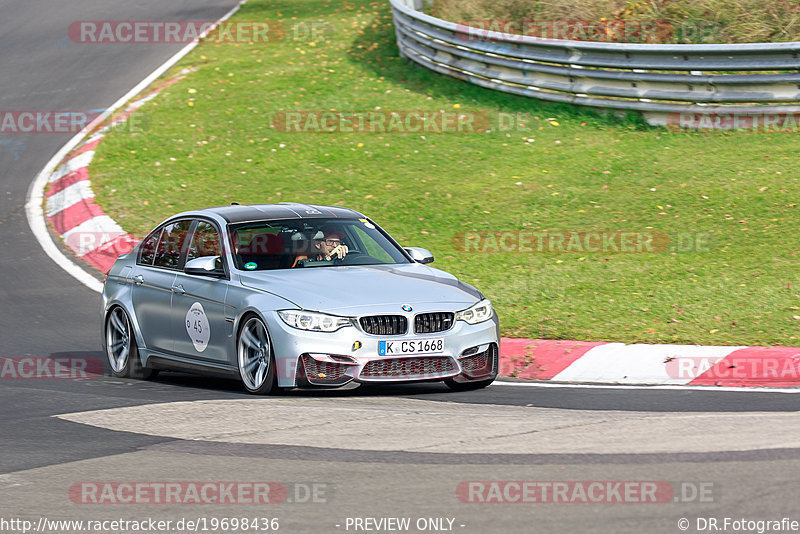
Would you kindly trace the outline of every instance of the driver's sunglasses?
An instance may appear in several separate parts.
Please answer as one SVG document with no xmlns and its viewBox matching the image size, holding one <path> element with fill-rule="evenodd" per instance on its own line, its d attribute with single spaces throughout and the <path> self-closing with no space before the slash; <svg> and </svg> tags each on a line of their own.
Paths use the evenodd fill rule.
<svg viewBox="0 0 800 534">
<path fill-rule="evenodd" d="M 316 241 L 318 241 L 325 242 L 327 245 L 332 246 L 339 246 L 342 242 L 341 240 L 335 239 L 326 239 L 328 240 L 322 239 L 320 239 Z"/>
</svg>

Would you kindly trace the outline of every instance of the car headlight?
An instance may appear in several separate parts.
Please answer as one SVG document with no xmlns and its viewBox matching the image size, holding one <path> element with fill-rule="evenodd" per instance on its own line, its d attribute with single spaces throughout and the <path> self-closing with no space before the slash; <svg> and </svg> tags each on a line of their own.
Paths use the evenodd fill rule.
<svg viewBox="0 0 800 534">
<path fill-rule="evenodd" d="M 334 332 L 345 326 L 351 326 L 352 324 L 349 318 L 301 310 L 282 310 L 277 312 L 282 320 L 288 325 L 295 328 L 303 330 L 323 332 Z"/>
<path fill-rule="evenodd" d="M 456 320 L 462 320 L 470 324 L 477 324 L 488 320 L 493 317 L 494 313 L 491 303 L 488 299 L 484 299 L 467 309 L 458 312 L 454 315 Z"/>
</svg>

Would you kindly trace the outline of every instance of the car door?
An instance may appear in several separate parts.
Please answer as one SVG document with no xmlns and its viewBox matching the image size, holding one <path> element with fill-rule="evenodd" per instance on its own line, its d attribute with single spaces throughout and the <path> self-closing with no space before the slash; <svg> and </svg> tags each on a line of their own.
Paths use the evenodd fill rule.
<svg viewBox="0 0 800 534">
<path fill-rule="evenodd" d="M 229 285 L 228 279 L 213 276 L 191 275 L 179 271 L 174 282 L 171 321 L 175 337 L 174 353 L 179 356 L 217 363 L 229 362 L 228 343 L 232 331 L 233 317 L 226 317 L 225 301 Z M 186 254 L 186 262 L 202 257 L 215 256 L 222 256 L 222 252 L 219 229 L 210 220 L 198 219 L 195 223 Z"/>
<path fill-rule="evenodd" d="M 163 352 L 170 352 L 174 344 L 170 323 L 173 286 L 181 261 L 181 253 L 192 222 L 189 218 L 165 224 L 147 237 L 140 250 L 140 254 L 131 276 L 133 282 L 132 299 L 137 321 L 147 349 Z"/>
</svg>

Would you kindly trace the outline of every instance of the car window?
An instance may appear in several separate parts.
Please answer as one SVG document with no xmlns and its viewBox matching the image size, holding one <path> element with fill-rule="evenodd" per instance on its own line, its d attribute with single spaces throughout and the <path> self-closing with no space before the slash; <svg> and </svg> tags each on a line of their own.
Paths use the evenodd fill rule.
<svg viewBox="0 0 800 534">
<path fill-rule="evenodd" d="M 367 254 L 384 263 L 394 263 L 394 260 L 390 254 L 376 242 L 374 238 L 367 234 L 362 228 L 355 226 L 353 229 L 364 247 Z"/>
<path fill-rule="evenodd" d="M 195 228 L 187 253 L 187 262 L 196 258 L 212 256 L 221 256 L 221 251 L 218 230 L 209 222 L 200 220 Z"/>
<path fill-rule="evenodd" d="M 165 226 L 160 238 L 153 264 L 154 266 L 172 269 L 178 269 L 180 266 L 180 258 L 184 243 L 192 221 L 190 220 L 181 220 Z"/>
<path fill-rule="evenodd" d="M 152 265 L 154 258 L 157 244 L 162 231 L 161 226 L 159 228 L 150 233 L 143 241 L 141 247 L 140 245 L 138 263 L 144 265 Z"/>
<path fill-rule="evenodd" d="M 232 226 L 230 230 L 235 265 L 237 269 L 248 271 L 348 265 L 368 265 L 408 263 L 407 257 L 375 225 L 366 219 L 319 218 L 297 220 L 255 221 Z M 327 249 L 322 248 L 327 238 L 332 242 L 337 242 L 347 248 L 343 256 L 334 258 L 327 255 Z M 335 245 L 330 245 L 332 251 Z"/>
</svg>

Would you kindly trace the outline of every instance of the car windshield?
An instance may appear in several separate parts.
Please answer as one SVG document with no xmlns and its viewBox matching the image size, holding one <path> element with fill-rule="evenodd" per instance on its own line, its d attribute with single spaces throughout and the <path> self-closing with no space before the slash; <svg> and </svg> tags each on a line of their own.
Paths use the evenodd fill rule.
<svg viewBox="0 0 800 534">
<path fill-rule="evenodd" d="M 410 263 L 402 251 L 375 225 L 366 219 L 315 219 L 260 221 L 230 226 L 230 236 L 236 267 L 241 270 L 250 271 L 300 268 L 310 268 L 346 265 L 365 265 Z"/>
</svg>

